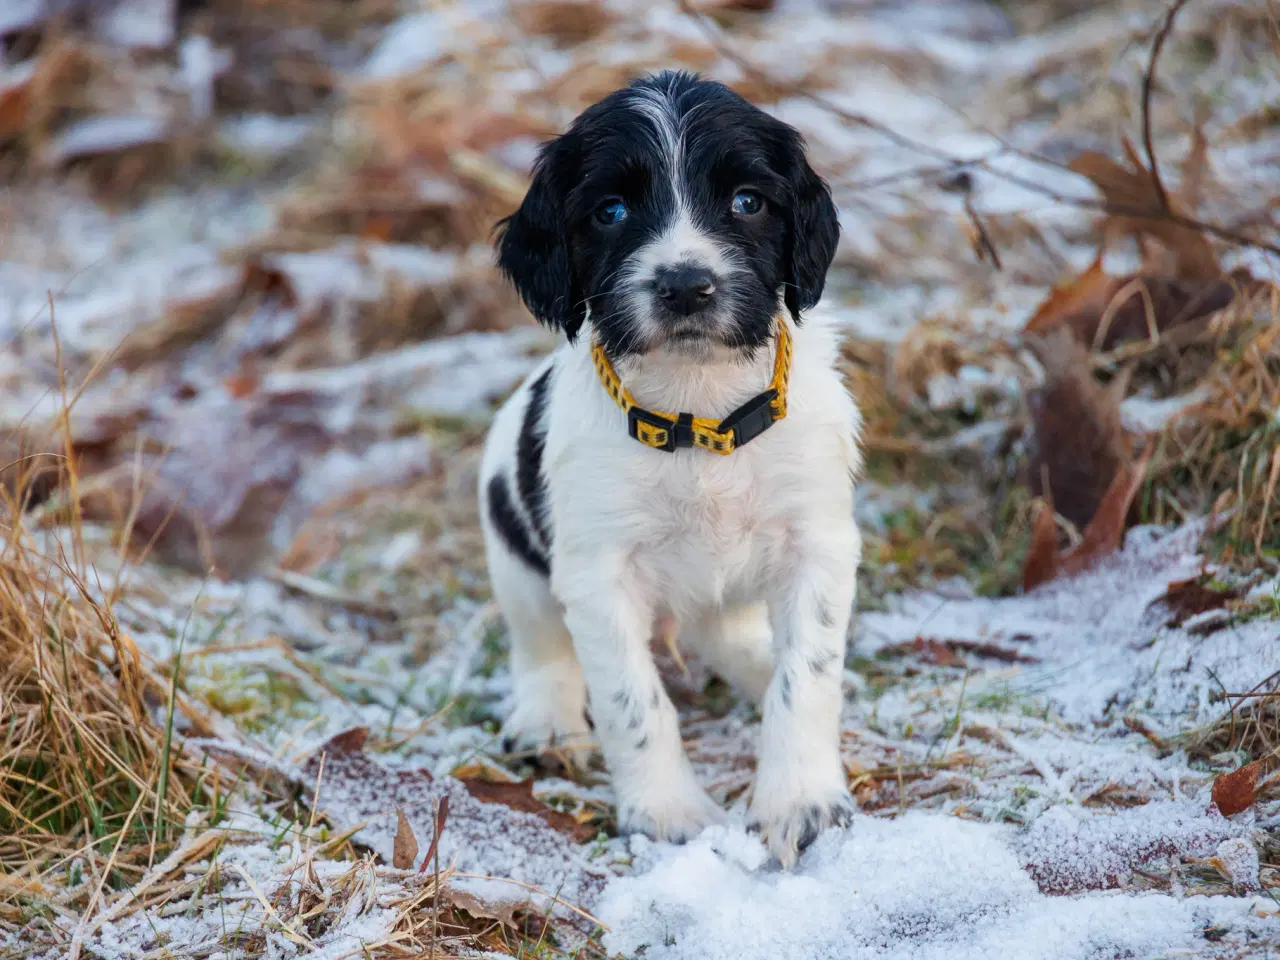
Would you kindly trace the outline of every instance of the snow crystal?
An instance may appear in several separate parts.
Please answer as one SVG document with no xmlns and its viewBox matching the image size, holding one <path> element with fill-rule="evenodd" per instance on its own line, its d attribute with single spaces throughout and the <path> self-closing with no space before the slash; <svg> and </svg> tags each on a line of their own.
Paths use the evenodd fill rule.
<svg viewBox="0 0 1280 960">
<path fill-rule="evenodd" d="M 338 830 L 360 825 L 355 839 L 391 863 L 399 808 L 410 823 L 424 858 L 435 831 L 434 818 L 438 803 L 447 796 L 449 807 L 445 828 L 440 836 L 439 859 L 442 867 L 451 865 L 457 873 L 474 875 L 460 882 L 488 899 L 525 901 L 535 892 L 543 902 L 552 895 L 569 904 L 592 903 L 603 886 L 603 874 L 587 865 L 577 845 L 536 816 L 474 799 L 461 782 L 450 777 L 434 778 L 424 770 L 396 769 L 362 752 L 326 751 L 319 804 Z M 315 777 L 320 769 L 318 753 L 304 768 L 309 779 Z"/>
<path fill-rule="evenodd" d="M 1242 837 L 1236 837 L 1224 841 L 1218 846 L 1214 854 L 1214 859 L 1219 868 L 1235 886 L 1247 890 L 1256 890 L 1259 885 L 1260 858 L 1254 844 Z"/>
<path fill-rule="evenodd" d="M 604 894 L 597 915 L 610 929 L 603 942 L 610 953 L 643 954 L 650 960 L 738 960 L 745 956 L 767 956 L 774 960 L 857 960 L 862 957 L 965 960 L 1004 955 L 1061 960 L 1099 956 L 1144 955 L 1191 945 L 1205 921 L 1206 904 L 1159 895 L 1048 897 L 1038 891 L 1009 842 L 1009 829 L 915 811 L 891 822 L 858 816 L 847 833 L 827 832 L 803 858 L 795 873 L 765 868 L 758 842 L 736 827 L 710 829 L 686 847 L 638 843 L 637 861 L 649 868 L 638 875 L 614 880 Z M 1246 912 L 1244 901 L 1230 901 L 1238 914 Z"/>
<path fill-rule="evenodd" d="M 1130 531 L 1123 551 L 1079 577 L 1056 581 L 1028 594 L 1014 598 L 960 600 L 931 593 L 918 593 L 896 600 L 890 612 L 866 612 L 859 617 L 855 646 L 864 656 L 923 635 L 980 643 L 1017 643 L 1019 650 L 1041 662 L 1022 666 L 1008 685 L 1017 694 L 1048 700 L 1070 722 L 1095 723 L 1120 710 L 1137 709 L 1170 729 L 1210 721 L 1222 713 L 1222 705 L 1210 699 L 1220 682 L 1230 689 L 1248 689 L 1280 666 L 1276 624 L 1260 619 L 1201 637 L 1163 624 L 1148 611 L 1172 582 L 1198 574 L 1204 561 L 1194 550 L 1204 527 L 1194 522 L 1173 532 L 1140 527 Z M 880 703 L 881 717 L 885 714 L 887 696 Z M 1166 664 L 1179 664 L 1178 670 L 1161 669 Z"/>
<path fill-rule="evenodd" d="M 1049 809 L 1013 839 L 1013 847 L 1020 852 L 1031 876 L 1045 892 L 1057 893 L 1116 887 L 1129 876 L 1133 868 L 1158 857 L 1209 855 L 1221 841 L 1237 836 L 1243 829 L 1215 813 L 1207 812 L 1208 798 L 1202 802 L 1182 801 L 1157 801 L 1111 814 L 1059 806 Z"/>
</svg>

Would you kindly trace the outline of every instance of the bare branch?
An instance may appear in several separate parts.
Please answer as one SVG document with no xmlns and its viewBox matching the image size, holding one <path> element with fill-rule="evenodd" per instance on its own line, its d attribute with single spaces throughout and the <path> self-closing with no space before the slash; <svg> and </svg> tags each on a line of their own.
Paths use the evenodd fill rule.
<svg viewBox="0 0 1280 960">
<path fill-rule="evenodd" d="M 1159 172 L 1158 162 L 1153 143 L 1151 119 L 1151 100 L 1157 64 L 1159 57 L 1167 38 L 1170 34 L 1176 17 L 1189 0 L 1175 0 L 1168 9 L 1163 23 L 1155 37 L 1142 84 L 1141 113 L 1144 145 L 1153 186 L 1159 201 L 1161 211 L 1167 215 L 1170 211 L 1169 199 Z"/>
<path fill-rule="evenodd" d="M 980 169 L 992 176 L 1058 203 L 1111 216 L 1141 219 L 1159 219 L 1205 233 L 1236 245 L 1255 248 L 1280 257 L 1280 245 L 1251 237 L 1230 228 L 1173 212 L 1165 199 L 1164 207 L 1155 218 L 1151 209 L 1115 204 L 1102 200 L 1066 195 L 1042 183 L 992 166 L 990 162 L 1006 154 L 1013 154 L 1034 163 L 1075 174 L 1068 165 L 1035 152 L 1022 149 L 1002 139 L 998 149 L 973 157 L 956 156 L 900 133 L 866 115 L 847 110 L 830 99 L 799 84 L 776 78 L 725 42 L 703 13 L 694 8 L 689 0 L 675 0 L 680 9 L 694 20 L 717 53 L 755 79 L 776 90 L 807 99 L 847 124 L 872 130 L 898 146 L 940 161 L 940 165 L 915 168 L 879 178 L 849 182 L 852 189 L 863 189 L 923 176 L 948 169 Z M 1189 0 L 1175 0 L 1152 53 L 1157 55 L 1177 13 Z M 1154 175 L 1155 171 L 1153 146 L 1148 145 L 1148 152 Z M 1162 184 L 1158 184 L 1161 197 L 1165 196 Z M 1154 58 L 1147 73 L 1154 69 Z M 1144 99 L 1144 117 L 1148 115 Z M 1144 129 L 1150 122 L 1144 119 Z"/>
</svg>

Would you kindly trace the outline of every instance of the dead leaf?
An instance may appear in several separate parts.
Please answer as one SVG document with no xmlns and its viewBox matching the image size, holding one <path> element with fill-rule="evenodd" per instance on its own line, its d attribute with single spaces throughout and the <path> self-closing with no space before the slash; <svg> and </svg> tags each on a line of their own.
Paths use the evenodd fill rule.
<svg viewBox="0 0 1280 960">
<path fill-rule="evenodd" d="M 1031 546 L 1024 564 L 1022 583 L 1024 591 L 1029 591 L 1042 584 L 1051 580 L 1056 576 L 1058 559 L 1058 532 L 1054 509 L 1044 499 L 1037 502 L 1033 526 Z"/>
<path fill-rule="evenodd" d="M 1063 324 L 1070 318 L 1087 313 L 1096 313 L 1100 316 L 1114 293 L 1118 288 L 1119 280 L 1107 274 L 1103 267 L 1101 253 L 1085 271 L 1068 281 L 1054 288 L 1024 327 L 1025 332 L 1036 334 L 1046 333 Z"/>
<path fill-rule="evenodd" d="M 397 808 L 397 828 L 394 841 L 393 854 L 393 865 L 396 869 L 405 870 L 411 869 L 418 853 L 418 843 L 412 828 L 404 814 L 402 809 Z"/>
<path fill-rule="evenodd" d="M 1232 601 L 1239 599 L 1242 591 L 1232 588 L 1217 590 L 1205 585 L 1206 577 L 1196 577 L 1170 583 L 1165 594 L 1152 603 L 1152 606 L 1160 605 L 1167 609 L 1172 616 L 1167 625 L 1180 627 L 1186 620 L 1209 611 L 1224 608 Z"/>
<path fill-rule="evenodd" d="M 1254 803 L 1257 798 L 1257 782 L 1262 766 L 1258 760 L 1229 773 L 1222 774 L 1215 780 L 1212 790 L 1212 801 L 1222 815 L 1229 817 L 1246 809 Z"/>
<path fill-rule="evenodd" d="M 1058 551 L 1055 515 L 1052 509 L 1042 504 L 1036 515 L 1031 548 L 1024 566 L 1023 583 L 1024 590 L 1029 590 L 1059 576 L 1071 576 L 1084 572 L 1117 550 L 1122 544 L 1134 498 L 1141 487 L 1151 455 L 1149 448 L 1138 462 L 1124 465 L 1116 475 L 1103 497 L 1096 513 L 1085 528 L 1079 544 L 1064 553 Z"/>
<path fill-rule="evenodd" d="M 1160 338 L 1172 330 L 1190 325 L 1228 306 L 1240 292 L 1241 284 L 1232 278 L 1185 279 L 1148 272 L 1115 277 L 1104 272 L 1100 257 L 1083 273 L 1054 289 L 1023 328 L 1029 333 L 1042 334 L 1061 327 L 1069 330 L 1081 345 L 1106 352 L 1136 340 Z"/>
<path fill-rule="evenodd" d="M 889 656 L 919 656 L 922 662 L 933 665 L 946 667 L 963 666 L 963 661 L 946 643 L 932 638 L 916 637 L 913 641 L 899 643 L 885 648 L 881 652 Z"/>
<path fill-rule="evenodd" d="M 337 733 L 327 741 L 315 752 L 316 757 L 325 752 L 331 755 L 362 752 L 367 741 L 370 731 L 368 727 L 359 726 Z"/>
<path fill-rule="evenodd" d="M 1176 275 L 1183 279 L 1215 280 L 1223 274 L 1209 239 L 1196 229 L 1178 224 L 1167 218 L 1169 214 L 1183 213 L 1171 200 L 1169 211 L 1163 210 L 1154 179 L 1129 141 L 1125 139 L 1123 144 L 1130 166 L 1125 166 L 1100 153 L 1089 151 L 1082 152 L 1069 162 L 1069 168 L 1091 180 L 1102 193 L 1107 203 L 1134 212 L 1109 217 L 1104 225 L 1104 235 L 1129 235 L 1154 239 L 1167 248 L 1175 257 Z"/>
<path fill-rule="evenodd" d="M 917 637 L 913 640 L 886 647 L 881 652 L 890 656 L 918 655 L 923 662 L 944 667 L 956 666 L 962 667 L 967 664 L 958 654 L 964 653 L 1005 662 L 1036 662 L 1033 658 L 993 643 L 962 639 L 944 639 Z"/>
<path fill-rule="evenodd" d="M 1180 184 L 1176 195 L 1178 207 L 1194 214 L 1199 208 L 1204 196 L 1206 186 L 1211 177 L 1208 156 L 1208 141 L 1203 130 L 1209 118 L 1209 108 L 1208 101 L 1202 98 L 1197 102 L 1190 146 L 1180 168 Z"/>
<path fill-rule="evenodd" d="M 519 782 L 501 782 L 475 777 L 459 778 L 470 794 L 481 802 L 501 804 L 515 810 L 533 814 L 545 821 L 548 825 L 582 843 L 595 836 L 595 829 L 588 825 L 578 823 L 571 815 L 555 810 L 536 798 L 533 793 L 534 779 L 530 778 Z"/>
<path fill-rule="evenodd" d="M 563 47 L 575 46 L 591 40 L 609 26 L 615 17 L 605 4 L 584 3 L 579 0 L 525 0 L 511 5 L 510 14 L 526 33 L 550 37 Z"/>
<path fill-rule="evenodd" d="M 26 129 L 31 107 L 31 89 L 35 67 L 32 63 L 0 72 L 0 140 L 19 135 Z"/>
<path fill-rule="evenodd" d="M 1085 349 L 1060 332 L 1049 338 L 1029 338 L 1027 344 L 1045 369 L 1045 383 L 1027 396 L 1032 429 L 1032 447 L 1028 467 L 1028 480 L 1033 494 L 1051 502 L 1057 513 L 1081 529 L 1094 517 L 1108 488 L 1123 463 L 1130 459 L 1129 445 L 1123 429 L 1119 409 L 1124 383 L 1105 388 L 1094 380 Z"/>
<path fill-rule="evenodd" d="M 1059 573 L 1068 576 L 1083 572 L 1118 549 L 1122 543 L 1134 498 L 1141 487 L 1152 452 L 1150 447 L 1138 462 L 1125 465 L 1117 474 L 1104 496 L 1097 512 L 1083 532 L 1082 541 L 1061 557 L 1058 566 Z"/>
</svg>

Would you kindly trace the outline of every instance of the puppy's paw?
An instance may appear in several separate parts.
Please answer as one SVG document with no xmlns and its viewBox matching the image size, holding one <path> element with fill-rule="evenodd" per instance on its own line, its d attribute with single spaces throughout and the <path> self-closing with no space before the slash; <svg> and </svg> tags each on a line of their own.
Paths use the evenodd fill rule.
<svg viewBox="0 0 1280 960">
<path fill-rule="evenodd" d="M 795 866 L 800 854 L 823 832 L 830 827 L 847 827 L 856 811 L 855 802 L 846 789 L 840 789 L 816 796 L 802 797 L 769 812 L 758 812 L 754 803 L 749 827 L 759 832 L 767 848 L 786 870 Z"/>
<path fill-rule="evenodd" d="M 690 783 L 675 787 L 655 783 L 642 797 L 625 799 L 619 803 L 618 813 L 619 829 L 621 833 L 642 833 L 655 840 L 680 844 L 696 838 L 706 827 L 725 822 L 725 812 L 690 776 Z"/>
<path fill-rule="evenodd" d="M 538 755 L 549 754 L 562 757 L 570 763 L 584 769 L 592 751 L 592 737 L 583 708 L 532 697 L 518 697 L 514 709 L 502 728 L 502 745 L 505 752 L 530 751 Z"/>
</svg>

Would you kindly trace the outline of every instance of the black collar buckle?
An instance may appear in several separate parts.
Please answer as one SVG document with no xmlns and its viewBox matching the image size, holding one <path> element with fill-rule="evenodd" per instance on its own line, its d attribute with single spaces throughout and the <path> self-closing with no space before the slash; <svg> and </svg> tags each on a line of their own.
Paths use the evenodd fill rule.
<svg viewBox="0 0 1280 960">
<path fill-rule="evenodd" d="M 777 390 L 769 389 L 749 400 L 722 420 L 718 427 L 719 431 L 733 433 L 735 449 L 753 440 L 772 426 L 775 420 L 771 404 L 777 398 Z"/>
<path fill-rule="evenodd" d="M 675 420 L 660 416 L 637 406 L 631 406 L 627 412 L 629 436 L 657 449 L 672 452 L 680 448 L 690 448 L 694 446 L 693 415 L 689 413 L 680 413 Z M 639 436 L 638 423 L 664 430 L 667 442 L 660 446 L 647 443 Z"/>
</svg>

